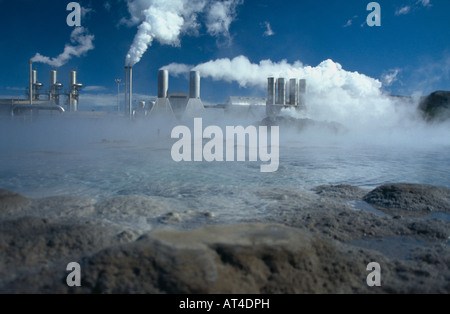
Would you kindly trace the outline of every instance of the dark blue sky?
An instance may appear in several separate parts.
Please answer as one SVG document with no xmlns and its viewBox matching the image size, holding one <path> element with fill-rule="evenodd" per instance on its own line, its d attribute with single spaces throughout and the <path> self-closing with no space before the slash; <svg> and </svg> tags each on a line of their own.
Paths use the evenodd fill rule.
<svg viewBox="0 0 450 314">
<path fill-rule="evenodd" d="M 297 0 L 293 1 L 267 0 L 245 0 L 235 6 L 235 12 L 230 17 L 232 21 L 227 32 L 214 36 L 206 27 L 207 13 L 199 12 L 197 21 L 199 25 L 196 31 L 180 35 L 180 44 L 176 46 L 160 44 L 156 38 L 134 69 L 134 89 L 136 94 L 155 95 L 158 69 L 173 62 L 194 65 L 221 58 L 233 58 L 242 55 L 257 64 L 262 60 L 269 59 L 276 63 L 284 59 L 291 63 L 299 61 L 306 65 L 316 66 L 328 58 L 340 63 L 346 71 L 356 71 L 384 82 L 384 89 L 395 94 L 430 93 L 434 90 L 450 90 L 450 18 L 450 0 L 395 0 L 377 1 L 381 6 L 381 27 L 370 27 L 365 23 L 368 13 L 366 7 L 370 0 Z M 53 58 L 62 53 L 66 44 L 70 43 L 70 36 L 73 29 L 66 24 L 66 6 L 71 1 L 51 0 L 0 0 L 0 65 L 2 72 L 0 79 L 0 97 L 22 96 L 28 80 L 28 60 L 38 53 Z M 79 80 L 86 88 L 84 92 L 94 95 L 114 95 L 117 91 L 116 78 L 123 78 L 125 58 L 136 34 L 138 25 L 129 26 L 120 23 L 121 19 L 131 17 L 125 0 L 95 1 L 77 1 L 88 11 L 80 22 L 95 38 L 93 42 L 95 48 L 80 57 L 74 57 L 58 69 L 58 80 L 67 85 L 69 70 L 79 70 Z M 265 90 L 256 87 L 242 88 L 236 83 L 220 82 L 202 79 L 202 97 L 208 101 L 223 102 L 228 95 L 265 95 Z M 187 90 L 187 80 L 182 77 L 170 77 L 170 91 Z M 48 87 L 48 73 L 53 67 L 42 63 L 35 63 L 34 67 L 39 71 L 39 79 Z"/>
</svg>

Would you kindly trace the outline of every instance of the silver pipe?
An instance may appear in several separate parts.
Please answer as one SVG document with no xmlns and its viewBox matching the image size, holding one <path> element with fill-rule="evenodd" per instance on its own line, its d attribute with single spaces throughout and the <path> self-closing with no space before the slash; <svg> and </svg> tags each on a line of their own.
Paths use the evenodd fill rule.
<svg viewBox="0 0 450 314">
<path fill-rule="evenodd" d="M 33 81 L 32 72 L 33 74 L 32 65 L 33 61 L 31 59 L 29 62 L 29 95 L 29 101 L 31 106 L 33 103 Z"/>
<path fill-rule="evenodd" d="M 132 68 L 130 65 L 129 70 L 129 108 L 129 112 L 130 120 L 132 117 Z"/>
<path fill-rule="evenodd" d="M 57 105 L 29 105 L 17 104 L 19 105 L 14 105 L 11 110 L 11 116 L 14 117 L 15 115 L 15 111 L 19 109 L 22 110 L 30 110 L 28 111 L 39 110 L 58 111 L 61 113 L 65 113 L 65 109 L 61 106 Z"/>
<path fill-rule="evenodd" d="M 127 110 L 128 98 L 128 66 L 125 66 L 125 93 L 124 91 L 125 97 L 124 108 L 124 112 L 125 114 Z"/>
</svg>

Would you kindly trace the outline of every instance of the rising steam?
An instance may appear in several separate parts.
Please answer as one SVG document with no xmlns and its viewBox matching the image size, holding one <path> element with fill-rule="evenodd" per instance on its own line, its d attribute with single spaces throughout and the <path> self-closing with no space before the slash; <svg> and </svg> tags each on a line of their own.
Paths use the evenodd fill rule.
<svg viewBox="0 0 450 314">
<path fill-rule="evenodd" d="M 197 34 L 200 27 L 198 19 L 201 14 L 205 16 L 205 25 L 208 33 L 213 36 L 223 36 L 228 37 L 230 24 L 234 20 L 236 7 L 244 1 L 242 0 L 228 0 L 224 1 L 210 0 L 128 0 L 128 9 L 131 16 L 129 20 L 125 21 L 128 25 L 139 24 L 137 33 L 126 57 L 126 66 L 133 66 L 138 63 L 148 48 L 155 39 L 164 44 L 178 46 L 180 45 L 180 35 L 188 33 Z"/>
<path fill-rule="evenodd" d="M 83 27 L 76 27 L 72 32 L 70 37 L 72 45 L 66 44 L 63 52 L 58 56 L 54 58 L 50 58 L 37 53 L 32 59 L 33 62 L 38 62 L 47 64 L 53 67 L 60 67 L 67 63 L 72 57 L 79 57 L 84 55 L 90 50 L 94 49 L 93 41 L 95 37 L 89 33 L 87 29 Z"/>
<path fill-rule="evenodd" d="M 278 62 L 274 62 L 270 60 L 264 60 L 258 63 L 252 63 L 246 56 L 239 56 L 232 59 L 217 59 L 195 66 L 173 63 L 163 67 L 173 75 L 183 74 L 192 69 L 200 71 L 203 77 L 219 81 L 236 82 L 243 87 L 253 87 L 264 93 L 267 87 L 267 77 L 278 77 L 307 79 L 308 113 L 312 118 L 322 120 L 330 120 L 340 122 L 346 125 L 372 125 L 377 120 L 379 127 L 397 122 L 401 117 L 397 101 L 382 92 L 382 83 L 378 80 L 359 73 L 346 71 L 340 64 L 330 60 L 325 60 L 317 66 L 306 66 L 300 61 L 291 64 L 285 60 Z"/>
</svg>

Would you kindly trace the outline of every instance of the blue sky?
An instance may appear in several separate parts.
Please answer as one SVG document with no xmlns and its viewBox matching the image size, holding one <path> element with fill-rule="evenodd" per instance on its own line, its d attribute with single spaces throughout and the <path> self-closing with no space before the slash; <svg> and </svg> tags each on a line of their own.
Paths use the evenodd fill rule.
<svg viewBox="0 0 450 314">
<path fill-rule="evenodd" d="M 156 36 L 140 61 L 134 67 L 134 92 L 138 95 L 156 95 L 157 69 L 172 63 L 184 64 L 193 66 L 222 58 L 232 59 L 244 55 L 251 63 L 258 64 L 263 60 L 270 60 L 276 64 L 284 60 L 290 65 L 298 61 L 313 67 L 328 59 L 341 64 L 344 70 L 363 74 L 384 82 L 383 90 L 390 93 L 407 95 L 417 92 L 427 94 L 436 90 L 450 90 L 450 0 L 398 0 L 378 1 L 381 7 L 381 27 L 369 27 L 365 22 L 369 12 L 365 9 L 370 1 L 356 0 L 297 0 L 293 1 L 255 0 L 236 0 L 218 1 L 227 5 L 226 16 L 214 14 L 210 9 L 216 0 L 196 0 L 189 3 L 207 3 L 203 10 L 193 11 L 197 17 L 195 27 L 185 29 L 177 36 L 178 42 L 163 42 Z M 28 77 L 28 61 L 38 53 L 53 58 L 62 53 L 74 29 L 66 24 L 68 1 L 54 0 L 0 0 L 0 64 L 2 71 L 0 78 L 0 98 L 24 95 Z M 130 11 L 125 0 L 91 1 L 77 1 L 84 9 L 81 24 L 88 34 L 95 36 L 92 42 L 94 47 L 81 56 L 74 56 L 58 69 L 58 80 L 67 85 L 69 70 L 79 70 L 79 80 L 85 87 L 83 94 L 111 99 L 117 92 L 116 78 L 123 79 L 125 60 L 142 20 L 132 21 Z M 237 81 L 217 81 L 208 76 L 202 79 L 202 99 L 212 102 L 224 102 L 228 95 L 265 96 L 265 89 L 260 86 L 243 86 Z M 188 82 L 184 75 L 170 78 L 170 91 L 188 91 Z M 48 86 L 48 72 L 55 67 L 42 63 L 33 63 L 39 74 L 39 80 Z M 223 19 L 219 25 L 214 24 L 214 16 Z M 151 0 L 134 0 L 129 2 L 151 3 Z M 171 0 L 166 3 L 184 3 L 186 0 Z"/>
</svg>

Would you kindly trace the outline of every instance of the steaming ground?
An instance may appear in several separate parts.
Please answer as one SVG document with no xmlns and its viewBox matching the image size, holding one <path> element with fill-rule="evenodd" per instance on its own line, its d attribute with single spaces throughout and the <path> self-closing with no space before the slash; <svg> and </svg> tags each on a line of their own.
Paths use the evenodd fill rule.
<svg viewBox="0 0 450 314">
<path fill-rule="evenodd" d="M 429 292 L 448 293 L 450 289 L 450 254 L 448 249 L 450 200 L 448 124 L 428 125 L 414 119 L 406 120 L 397 127 L 378 128 L 374 125 L 329 124 L 324 120 L 304 127 L 304 119 L 312 116 L 284 111 L 279 119 L 281 134 L 279 171 L 271 174 L 260 174 L 259 163 L 176 163 L 171 160 L 170 149 L 174 141 L 169 136 L 171 128 L 181 122 L 146 120 L 132 122 L 113 116 L 97 118 L 53 117 L 49 120 L 41 118 L 32 123 L 21 121 L 2 121 L 1 143 L 0 208 L 1 292 L 71 292 L 64 282 L 67 262 L 81 261 L 84 276 L 81 293 L 131 293 L 135 292 L 158 293 L 250 293 Z M 247 115 L 210 111 L 203 121 L 204 126 L 214 124 L 219 126 L 260 123 L 265 115 L 257 109 Z M 375 291 L 365 285 L 367 263 L 378 261 L 383 268 L 383 287 Z M 388 184 L 396 182 L 417 183 L 413 186 Z M 443 187 L 425 189 L 423 183 Z"/>
</svg>

